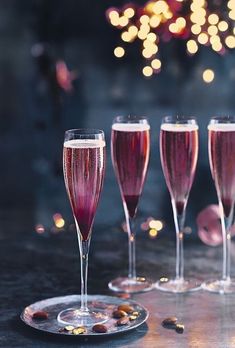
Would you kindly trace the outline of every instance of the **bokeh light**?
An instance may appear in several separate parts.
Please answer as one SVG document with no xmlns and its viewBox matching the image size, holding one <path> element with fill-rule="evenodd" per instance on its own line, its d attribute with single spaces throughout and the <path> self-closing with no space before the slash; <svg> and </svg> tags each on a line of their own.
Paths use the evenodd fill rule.
<svg viewBox="0 0 235 348">
<path fill-rule="evenodd" d="M 207 69 L 203 71 L 203 75 L 202 75 L 204 82 L 209 83 L 211 83 L 214 79 L 215 75 L 213 70 L 211 69 Z"/>
<path fill-rule="evenodd" d="M 149 226 L 151 229 L 155 229 L 159 231 L 162 230 L 163 226 L 163 225 L 162 221 L 158 220 L 152 220 L 149 222 Z"/>
<path fill-rule="evenodd" d="M 155 229 L 150 229 L 149 232 L 149 237 L 153 239 L 157 237 L 158 233 L 159 232 Z"/>
<path fill-rule="evenodd" d="M 234 23 L 235 17 L 235 0 L 227 0 L 227 11 L 222 11 L 218 4 L 214 4 L 213 9 L 209 4 L 209 0 L 191 0 L 190 6 L 183 0 L 174 0 L 170 1 L 160 0 L 151 0 L 146 2 L 143 6 L 133 5 L 126 5 L 119 9 L 113 8 L 109 8 L 107 17 L 111 24 L 121 30 L 121 38 L 124 44 L 140 40 L 142 41 L 141 48 L 142 57 L 147 61 L 149 66 L 143 69 L 144 76 L 148 77 L 160 71 L 161 64 L 158 55 L 163 43 L 178 38 L 185 40 L 186 52 L 191 56 L 195 55 L 201 48 L 203 44 L 218 54 L 223 55 L 229 50 L 235 48 L 235 27 Z M 125 53 L 125 47 L 114 49 L 114 55 L 120 59 Z"/>
<path fill-rule="evenodd" d="M 198 50 L 198 46 L 195 40 L 189 40 L 187 43 L 187 49 L 188 53 L 193 54 L 195 54 Z"/>
<path fill-rule="evenodd" d="M 145 66 L 142 71 L 144 76 L 146 77 L 150 77 L 153 73 L 153 71 L 152 67 L 148 66 Z"/>
<path fill-rule="evenodd" d="M 231 48 L 235 48 L 235 36 L 230 35 L 226 37 L 225 42 L 227 46 L 227 47 Z"/>
<path fill-rule="evenodd" d="M 120 58 L 124 56 L 125 52 L 124 48 L 119 46 L 115 48 L 114 51 L 114 55 L 118 58 Z"/>
<path fill-rule="evenodd" d="M 161 61 L 158 59 L 153 59 L 151 63 L 152 68 L 156 70 L 159 70 L 161 67 Z"/>
<path fill-rule="evenodd" d="M 126 8 L 124 11 L 124 16 L 125 16 L 130 19 L 131 18 L 135 15 L 135 10 L 134 9 L 130 7 L 131 8 Z"/>
<path fill-rule="evenodd" d="M 37 224 L 35 227 L 35 231 L 39 234 L 43 234 L 45 231 L 45 229 L 43 225 L 41 224 Z"/>
<path fill-rule="evenodd" d="M 65 224 L 65 221 L 60 213 L 57 213 L 53 215 L 53 218 L 55 226 L 60 229 L 61 228 L 63 228 Z"/>
</svg>

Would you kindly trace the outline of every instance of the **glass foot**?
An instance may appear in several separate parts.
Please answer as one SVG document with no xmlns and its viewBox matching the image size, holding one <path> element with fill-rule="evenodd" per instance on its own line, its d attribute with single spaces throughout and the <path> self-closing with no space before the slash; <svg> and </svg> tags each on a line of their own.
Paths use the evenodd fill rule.
<svg viewBox="0 0 235 348">
<path fill-rule="evenodd" d="M 70 308 L 60 312 L 57 317 L 57 320 L 60 324 L 65 325 L 71 325 L 76 327 L 79 326 L 94 326 L 92 325 L 103 323 L 108 320 L 108 316 L 105 312 L 95 311 L 90 310 L 86 312 L 80 311 L 80 309 Z"/>
<path fill-rule="evenodd" d="M 129 293 L 129 294 L 142 292 L 149 291 L 153 289 L 153 285 L 152 281 L 149 280 L 144 277 L 128 278 L 130 277 L 119 277 L 109 282 L 108 287 L 113 291 L 118 292 Z"/>
<path fill-rule="evenodd" d="M 194 279 L 182 279 L 184 280 L 172 279 L 164 278 L 163 280 L 159 280 L 156 284 L 156 288 L 162 291 L 164 291 L 174 293 L 185 293 L 195 291 L 200 289 L 201 288 L 201 284 L 198 280 Z"/>
<path fill-rule="evenodd" d="M 235 281 L 233 280 L 210 280 L 208 281 L 207 281 L 202 284 L 202 289 L 208 291 L 216 293 L 225 294 L 230 294 L 235 293 Z"/>
</svg>

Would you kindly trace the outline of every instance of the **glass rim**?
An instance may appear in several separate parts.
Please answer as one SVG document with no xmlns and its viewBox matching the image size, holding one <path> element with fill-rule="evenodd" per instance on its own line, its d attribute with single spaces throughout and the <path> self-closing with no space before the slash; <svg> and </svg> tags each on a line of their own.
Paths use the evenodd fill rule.
<svg viewBox="0 0 235 348">
<path fill-rule="evenodd" d="M 167 115 L 162 118 L 162 123 L 177 123 L 181 124 L 188 123 L 192 123 L 197 124 L 197 118 L 195 116 L 177 115 Z"/>
<path fill-rule="evenodd" d="M 93 136 L 100 135 L 104 136 L 104 131 L 100 129 L 90 128 L 73 128 L 75 129 L 70 129 L 65 131 L 65 138 L 67 135 L 88 136 Z"/>
<path fill-rule="evenodd" d="M 215 115 L 217 116 L 212 116 L 210 119 L 209 124 L 224 123 L 235 123 L 235 115 Z"/>
<path fill-rule="evenodd" d="M 148 117 L 144 116 L 134 115 L 126 115 L 128 116 L 122 115 L 118 115 L 113 119 L 113 123 L 136 123 L 137 121 L 141 123 L 149 123 L 149 121 Z"/>
</svg>

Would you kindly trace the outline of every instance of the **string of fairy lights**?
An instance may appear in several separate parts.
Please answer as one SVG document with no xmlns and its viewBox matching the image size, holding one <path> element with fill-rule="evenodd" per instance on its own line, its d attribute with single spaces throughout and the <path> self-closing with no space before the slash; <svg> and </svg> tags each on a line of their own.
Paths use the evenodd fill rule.
<svg viewBox="0 0 235 348">
<path fill-rule="evenodd" d="M 235 0 L 230 0 L 226 1 L 220 0 L 209 1 L 203 0 L 156 0 L 148 2 L 142 7 L 132 4 L 126 5 L 120 9 L 111 7 L 106 11 L 107 19 L 112 26 L 121 30 L 121 38 L 122 44 L 114 48 L 114 55 L 118 58 L 125 57 L 127 45 L 138 40 L 141 42 L 141 53 L 145 61 L 145 65 L 142 70 L 144 76 L 149 77 L 161 71 L 162 63 L 159 44 L 162 42 L 168 42 L 172 39 L 184 39 L 186 51 L 191 57 L 199 51 L 200 46 L 207 46 L 217 53 L 223 56 L 230 49 L 235 49 Z M 208 83 L 214 80 L 214 72 L 210 69 L 206 69 L 203 73 L 203 80 Z"/>
</svg>

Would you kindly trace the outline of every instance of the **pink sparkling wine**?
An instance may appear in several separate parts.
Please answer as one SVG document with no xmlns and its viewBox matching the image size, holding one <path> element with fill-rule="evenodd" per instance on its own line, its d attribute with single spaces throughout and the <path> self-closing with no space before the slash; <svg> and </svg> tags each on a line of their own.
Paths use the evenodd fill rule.
<svg viewBox="0 0 235 348">
<path fill-rule="evenodd" d="M 176 203 L 177 214 L 181 215 L 185 208 L 194 178 L 198 155 L 198 126 L 194 124 L 162 124 L 160 134 L 160 153 L 162 166 L 165 178 L 171 197 Z"/>
<path fill-rule="evenodd" d="M 218 123 L 216 124 L 211 124 L 208 126 L 209 134 L 209 154 L 210 166 L 212 174 L 215 184 L 218 196 L 222 203 L 224 209 L 224 213 L 227 218 L 232 211 L 234 205 L 235 195 L 235 124 Z"/>
<path fill-rule="evenodd" d="M 64 142 L 64 148 L 63 159 L 65 184 L 72 208 L 73 213 L 81 234 L 83 241 L 87 240 L 91 232 L 95 214 L 102 189 L 104 175 L 105 161 L 105 144 L 104 140 L 96 139 L 83 140 L 77 139 Z"/>
<path fill-rule="evenodd" d="M 123 201 L 126 203 L 129 215 L 132 219 L 135 216 L 140 195 L 141 195 L 146 175 L 149 160 L 150 146 L 150 127 L 148 124 L 134 123 L 115 123 L 112 127 L 111 149 L 113 165 L 118 181 Z"/>
</svg>

